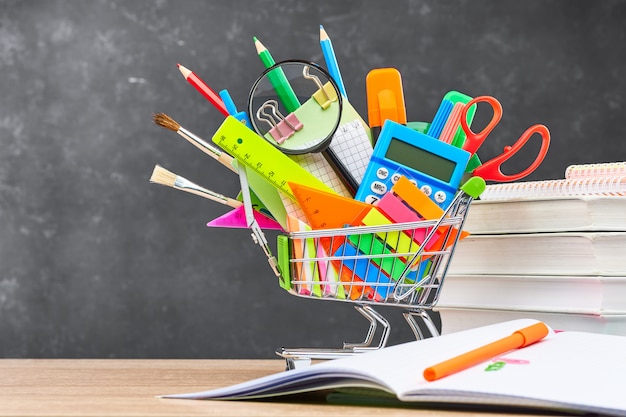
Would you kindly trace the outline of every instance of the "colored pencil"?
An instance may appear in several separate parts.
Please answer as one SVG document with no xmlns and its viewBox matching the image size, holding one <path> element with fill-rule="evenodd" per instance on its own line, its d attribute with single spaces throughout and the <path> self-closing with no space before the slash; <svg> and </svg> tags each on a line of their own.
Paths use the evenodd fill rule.
<svg viewBox="0 0 626 417">
<path fill-rule="evenodd" d="M 290 114 L 302 105 L 301 104 L 287 79 L 282 68 L 278 68 L 266 74 L 268 77 L 279 97 L 282 103 Z M 269 68 L 275 64 L 274 60 L 268 49 L 255 37 L 253 37 L 258 56 L 265 67 Z"/>
<path fill-rule="evenodd" d="M 213 90 L 199 77 L 192 71 L 180 64 L 177 64 L 180 71 L 184 78 L 199 92 L 217 109 L 225 116 L 230 115 L 224 103 L 219 95 Z"/>
<path fill-rule="evenodd" d="M 332 42 L 322 25 L 320 25 L 320 44 L 324 57 L 328 71 L 333 79 L 336 83 L 338 87 L 340 92 L 343 96 L 347 98 L 347 95 L 336 57 L 332 44 Z"/>
</svg>

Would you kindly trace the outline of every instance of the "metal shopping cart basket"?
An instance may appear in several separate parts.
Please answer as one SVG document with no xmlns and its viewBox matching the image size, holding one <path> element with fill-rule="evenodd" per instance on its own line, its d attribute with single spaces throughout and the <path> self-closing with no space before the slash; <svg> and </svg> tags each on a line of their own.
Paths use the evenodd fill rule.
<svg viewBox="0 0 626 417">
<path fill-rule="evenodd" d="M 254 241 L 261 246 L 282 287 L 294 296 L 352 303 L 358 312 L 371 323 L 364 341 L 359 343 L 344 343 L 341 349 L 293 349 L 283 348 L 276 353 L 286 359 L 288 369 L 309 365 L 312 359 L 332 359 L 385 347 L 389 336 L 390 323 L 372 307 L 382 305 L 404 308 L 403 316 L 418 340 L 424 338 L 424 333 L 417 321 L 422 322 L 431 336 L 438 336 L 438 329 L 427 312 L 435 306 L 456 244 L 463 234 L 463 225 L 471 202 L 485 189 L 483 178 L 473 177 L 463 185 L 441 217 L 436 220 L 391 224 L 380 226 L 364 226 L 292 232 L 277 237 L 277 258 L 272 254 L 264 234 L 254 219 L 245 168 L 240 167 L 239 171 L 246 216 Z M 378 325 L 383 327 L 378 343 L 373 343 Z"/>
</svg>

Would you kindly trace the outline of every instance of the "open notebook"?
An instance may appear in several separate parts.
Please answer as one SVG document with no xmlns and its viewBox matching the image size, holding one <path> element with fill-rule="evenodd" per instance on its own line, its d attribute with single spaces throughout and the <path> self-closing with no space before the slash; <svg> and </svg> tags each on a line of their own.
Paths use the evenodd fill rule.
<svg viewBox="0 0 626 417">
<path fill-rule="evenodd" d="M 424 369 L 439 362 L 509 335 L 537 321 L 524 319 L 501 323 L 465 331 L 389 347 L 379 350 L 313 365 L 307 368 L 287 371 L 224 388 L 203 392 L 163 396 L 170 398 L 235 400 L 274 397 L 288 394 L 333 389 L 367 389 L 368 397 L 363 397 L 363 404 L 371 402 L 371 395 L 378 392 L 383 397 L 396 396 L 400 401 L 442 404 L 469 404 L 490 406 L 521 407 L 577 412 L 593 412 L 605 415 L 626 416 L 626 397 L 623 392 L 626 381 L 626 337 L 576 332 L 550 333 L 545 339 L 525 348 L 509 352 L 489 361 L 433 382 L 427 382 L 422 375 Z"/>
</svg>

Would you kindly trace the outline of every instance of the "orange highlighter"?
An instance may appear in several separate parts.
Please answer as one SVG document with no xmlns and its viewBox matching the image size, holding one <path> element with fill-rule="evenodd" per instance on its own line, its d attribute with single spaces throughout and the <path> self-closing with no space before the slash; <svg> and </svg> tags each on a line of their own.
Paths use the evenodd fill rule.
<svg viewBox="0 0 626 417">
<path fill-rule="evenodd" d="M 511 335 L 468 352 L 447 360 L 425 369 L 423 375 L 427 381 L 433 381 L 463 370 L 514 349 L 522 348 L 532 344 L 544 338 L 549 332 L 548 328 L 542 321 L 535 324 L 516 331 Z"/>
<path fill-rule="evenodd" d="M 400 124 L 406 125 L 407 121 L 405 104 L 401 76 L 400 72 L 394 68 L 378 68 L 370 71 L 366 77 L 366 88 L 368 112 L 368 123 L 371 130 L 374 143 L 374 145 L 385 120 L 391 120 Z"/>
</svg>

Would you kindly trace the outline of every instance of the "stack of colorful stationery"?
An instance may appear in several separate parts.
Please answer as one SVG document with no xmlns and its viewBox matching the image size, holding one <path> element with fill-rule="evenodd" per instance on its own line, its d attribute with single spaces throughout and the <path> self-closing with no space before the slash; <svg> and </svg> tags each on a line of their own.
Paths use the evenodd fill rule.
<svg viewBox="0 0 626 417">
<path fill-rule="evenodd" d="M 457 245 L 454 261 L 448 271 L 438 305 L 444 332 L 450 332 L 516 317 L 530 317 L 544 321 L 556 329 L 626 334 L 626 204 L 626 162 L 615 163 L 572 165 L 566 170 L 565 179 L 488 185 L 481 198 L 472 205 L 465 226 L 474 233 Z"/>
</svg>

